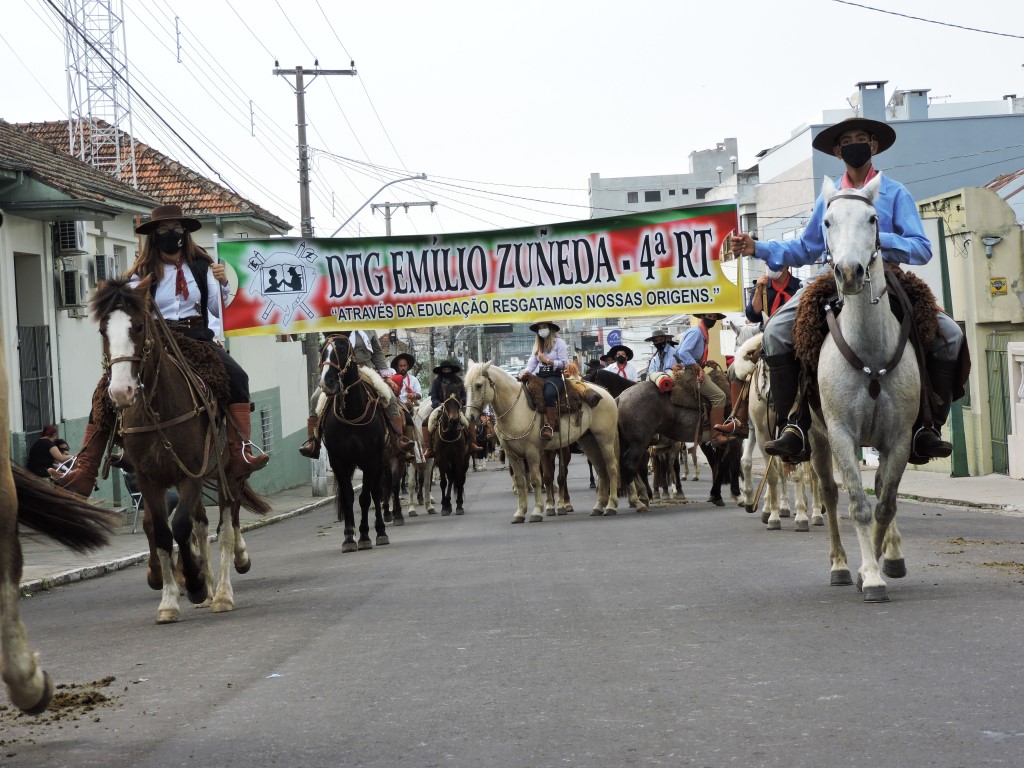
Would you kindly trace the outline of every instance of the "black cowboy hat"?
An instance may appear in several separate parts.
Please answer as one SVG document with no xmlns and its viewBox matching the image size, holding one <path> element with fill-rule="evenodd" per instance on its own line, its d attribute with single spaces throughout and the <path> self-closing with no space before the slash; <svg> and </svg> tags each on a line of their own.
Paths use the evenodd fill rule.
<svg viewBox="0 0 1024 768">
<path fill-rule="evenodd" d="M 536 333 L 539 329 L 540 324 L 544 324 L 550 327 L 556 333 L 560 332 L 560 326 L 553 322 L 549 321 L 540 321 L 529 326 L 529 331 Z"/>
<path fill-rule="evenodd" d="M 618 351 L 623 351 L 626 355 L 628 360 L 632 360 L 634 356 L 633 351 L 627 346 L 621 344 L 611 347 L 608 351 L 608 356 L 613 359 Z"/>
<path fill-rule="evenodd" d="M 664 337 L 670 340 L 673 338 L 673 334 L 669 331 L 667 327 L 658 327 L 653 330 L 651 335 L 644 340 L 647 342 L 651 342 L 656 337 Z"/>
<path fill-rule="evenodd" d="M 161 222 L 171 220 L 180 221 L 184 229 L 189 232 L 195 232 L 201 228 L 201 222 L 197 219 L 183 216 L 181 207 L 177 205 L 164 205 L 153 208 L 148 221 L 138 226 L 134 231 L 138 234 L 148 234 L 157 228 Z"/>
<path fill-rule="evenodd" d="M 604 368 L 605 366 L 600 359 L 589 359 L 586 364 L 587 368 Z"/>
<path fill-rule="evenodd" d="M 414 356 L 407 352 L 402 352 L 397 355 L 391 360 L 390 367 L 397 370 L 397 362 L 403 359 L 407 361 L 410 371 L 416 364 L 416 360 Z"/>
<path fill-rule="evenodd" d="M 603 354 L 599 356 L 598 361 L 606 365 L 612 362 L 612 357 L 608 354 Z"/>
<path fill-rule="evenodd" d="M 833 150 L 842 134 L 852 130 L 863 130 L 875 139 L 879 145 L 876 154 L 879 154 L 892 146 L 896 138 L 895 130 L 886 123 L 862 117 L 849 117 L 821 131 L 812 141 L 812 147 L 817 150 L 829 155 L 833 155 Z"/>
<path fill-rule="evenodd" d="M 462 370 L 461 366 L 457 362 L 448 359 L 441 361 L 438 366 L 433 369 L 433 374 L 441 374 L 443 368 L 451 368 L 453 372 L 457 373 Z"/>
<path fill-rule="evenodd" d="M 710 313 L 694 313 L 694 316 L 704 319 L 721 320 L 726 319 L 726 315 L 721 313 L 714 312 Z"/>
</svg>

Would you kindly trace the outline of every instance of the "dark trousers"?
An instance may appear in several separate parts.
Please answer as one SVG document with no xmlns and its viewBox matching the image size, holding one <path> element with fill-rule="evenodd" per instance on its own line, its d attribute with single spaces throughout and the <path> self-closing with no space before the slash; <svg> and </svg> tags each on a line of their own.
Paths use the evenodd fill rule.
<svg viewBox="0 0 1024 768">
<path fill-rule="evenodd" d="M 561 371 L 550 374 L 540 375 L 544 382 L 544 399 L 546 407 L 556 407 L 559 393 L 564 392 L 564 380 Z"/>
</svg>

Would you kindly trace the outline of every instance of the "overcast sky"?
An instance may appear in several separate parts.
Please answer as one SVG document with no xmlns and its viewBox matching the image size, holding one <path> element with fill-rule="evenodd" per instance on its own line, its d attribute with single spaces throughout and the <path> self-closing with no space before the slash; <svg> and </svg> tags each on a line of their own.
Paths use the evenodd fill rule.
<svg viewBox="0 0 1024 768">
<path fill-rule="evenodd" d="M 214 179 L 221 177 L 242 194 L 291 222 L 299 236 L 295 95 L 288 81 L 270 74 L 275 65 L 347 69 L 353 59 L 359 76 L 320 77 L 307 86 L 308 141 L 314 151 L 312 211 L 317 236 L 329 236 L 387 180 L 425 172 L 429 181 L 389 186 L 373 202 L 437 201 L 435 211 L 422 206 L 393 214 L 393 235 L 491 229 L 587 218 L 589 173 L 606 177 L 688 172 L 688 153 L 711 148 L 727 137 L 738 138 L 741 169 L 754 164 L 756 152 L 784 141 L 799 124 L 820 122 L 822 110 L 843 108 L 859 80 L 889 80 L 886 89 L 929 88 L 934 101 L 990 101 L 1011 93 L 1024 96 L 1024 14 L 1007 0 L 868 0 L 861 6 L 829 0 L 754 2 L 519 0 L 515 3 L 307 0 L 123 0 L 130 80 L 149 107 L 132 95 L 134 135 Z M 67 117 L 63 24 L 49 0 L 4 0 L 0 63 L 4 73 L 0 117 L 10 122 L 58 120 Z M 366 207 L 342 234 L 382 234 L 384 217 Z M 174 16 L 179 18 L 180 64 Z M 153 110 L 181 136 L 177 139 Z M 256 134 L 251 136 L 250 99 Z"/>
</svg>

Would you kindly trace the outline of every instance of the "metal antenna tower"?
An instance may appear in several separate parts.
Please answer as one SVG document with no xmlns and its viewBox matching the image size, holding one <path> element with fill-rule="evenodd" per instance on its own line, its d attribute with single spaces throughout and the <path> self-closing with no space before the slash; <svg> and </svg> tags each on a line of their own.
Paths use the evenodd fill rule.
<svg viewBox="0 0 1024 768">
<path fill-rule="evenodd" d="M 134 138 L 132 128 L 123 8 L 123 0 L 64 0 L 65 36 L 70 154 L 132 186 L 137 188 Z"/>
</svg>

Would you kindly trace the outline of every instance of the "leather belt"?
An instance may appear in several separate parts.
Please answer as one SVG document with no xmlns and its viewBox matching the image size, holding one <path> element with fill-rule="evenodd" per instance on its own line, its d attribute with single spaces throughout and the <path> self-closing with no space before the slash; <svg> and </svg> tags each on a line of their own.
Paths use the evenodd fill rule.
<svg viewBox="0 0 1024 768">
<path fill-rule="evenodd" d="M 203 328 L 203 321 L 202 317 L 196 316 L 174 320 L 167 320 L 166 323 L 171 329 L 182 329 Z"/>
</svg>

